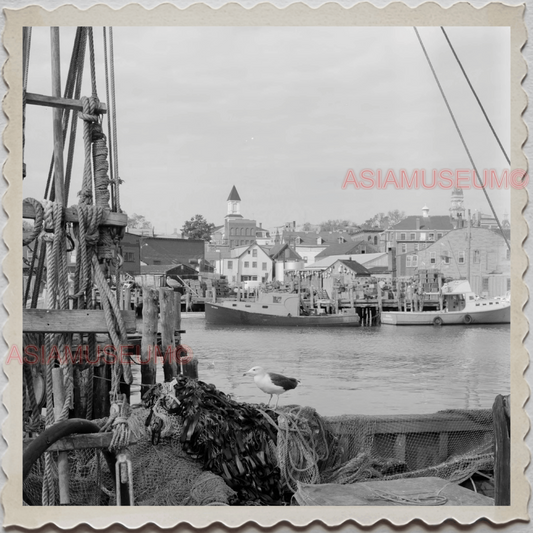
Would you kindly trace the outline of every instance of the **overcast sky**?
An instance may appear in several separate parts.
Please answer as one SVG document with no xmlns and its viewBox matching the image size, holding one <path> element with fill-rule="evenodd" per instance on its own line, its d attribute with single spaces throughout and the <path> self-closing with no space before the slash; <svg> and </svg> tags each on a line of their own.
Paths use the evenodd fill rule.
<svg viewBox="0 0 533 533">
<path fill-rule="evenodd" d="M 379 212 L 398 209 L 417 215 L 426 204 L 432 214 L 449 214 L 450 190 L 357 190 L 340 188 L 349 169 L 357 174 L 364 168 L 380 170 L 470 168 L 469 161 L 412 28 L 321 28 L 285 27 L 165 28 L 114 27 L 119 159 L 122 210 L 145 215 L 161 233 L 170 233 L 198 212 L 217 225 L 222 224 L 226 211 L 226 200 L 233 184 L 242 198 L 241 213 L 272 229 L 289 221 L 319 223 L 330 218 L 344 218 L 359 223 Z M 510 146 L 509 29 L 497 28 L 445 28 L 507 152 Z M 439 28 L 420 28 L 419 30 L 478 169 L 494 169 L 500 173 L 506 166 L 505 160 Z M 52 113 L 49 109 L 30 106 L 27 111 L 24 195 L 41 199 L 52 150 Z M 28 92 L 51 94 L 49 28 L 33 28 Z M 465 207 L 491 212 L 481 190 L 465 191 Z M 96 28 L 99 98 L 105 101 L 101 28 Z M 63 83 L 66 75 L 75 30 L 62 29 Z M 489 191 L 499 216 L 509 212 L 509 191 Z M 78 202 L 83 155 L 79 154 L 68 205 Z M 80 125 L 78 144 L 82 145 Z"/>
</svg>

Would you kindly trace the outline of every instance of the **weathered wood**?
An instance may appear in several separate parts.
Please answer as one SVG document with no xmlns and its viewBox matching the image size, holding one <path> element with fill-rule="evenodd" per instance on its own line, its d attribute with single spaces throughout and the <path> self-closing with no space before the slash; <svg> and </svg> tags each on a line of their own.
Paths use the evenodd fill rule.
<svg viewBox="0 0 533 533">
<path fill-rule="evenodd" d="M 495 505 L 500 506 L 511 505 L 510 482 L 510 421 L 506 413 L 504 396 L 498 395 L 493 405 L 494 435 L 494 453 Z"/>
<path fill-rule="evenodd" d="M 101 225 L 106 226 L 112 226 L 127 227 L 127 214 L 121 213 L 110 212 L 103 217 Z M 75 207 L 67 207 L 64 212 L 64 218 L 66 222 L 71 222 L 75 223 L 79 222 Z M 33 206 L 25 203 L 23 205 L 23 218 L 30 219 L 35 219 L 35 210 Z"/>
<path fill-rule="evenodd" d="M 147 287 L 143 287 L 143 326 L 141 346 L 141 396 L 153 385 L 156 383 L 156 359 L 155 350 L 157 339 L 158 311 L 158 297 L 157 290 Z"/>
<path fill-rule="evenodd" d="M 173 290 L 170 288 L 159 287 L 159 294 L 161 331 L 161 347 L 164 354 L 163 364 L 164 378 L 164 382 L 171 382 L 178 374 L 177 368 L 175 344 L 175 303 Z"/>
<path fill-rule="evenodd" d="M 180 361 L 180 373 L 189 378 L 198 379 L 198 359 L 196 355 L 191 352 L 186 354 L 178 352 L 179 357 Z"/>
<path fill-rule="evenodd" d="M 76 418 L 85 418 L 87 413 L 87 407 L 88 387 L 93 385 L 89 381 L 88 377 L 89 369 L 84 370 L 78 366 L 74 366 L 73 372 L 74 384 L 74 409 L 73 416 Z"/>
<path fill-rule="evenodd" d="M 55 201 L 61 205 L 66 206 L 66 199 L 64 193 L 64 177 L 63 142 L 62 109 L 55 108 L 53 114 L 54 159 L 54 183 Z M 52 93 L 54 97 L 61 97 L 60 60 L 60 52 L 59 31 L 59 27 L 50 27 L 51 37 L 51 45 L 52 55 L 51 59 L 52 73 Z"/>
<path fill-rule="evenodd" d="M 176 321 L 175 324 L 175 330 L 177 331 L 181 330 L 181 293 L 178 292 L 174 292 L 175 308 L 176 313 L 175 316 Z"/>
<path fill-rule="evenodd" d="M 65 437 L 50 446 L 46 451 L 55 452 L 61 452 L 86 449 L 101 448 L 108 448 L 111 443 L 113 432 L 107 432 L 105 433 L 82 434 Z M 23 442 L 24 449 L 36 439 L 30 438 L 26 438 Z M 131 440 L 129 444 L 133 444 Z"/>
<path fill-rule="evenodd" d="M 131 288 L 129 287 L 125 287 L 124 290 L 124 309 L 130 311 L 131 309 Z"/>
<path fill-rule="evenodd" d="M 32 309 L 23 309 L 23 331 L 27 333 L 106 333 L 108 330 L 103 310 L 64 310 Z M 121 314 L 128 332 L 136 331 L 135 312 L 124 310 Z"/>
<path fill-rule="evenodd" d="M 26 92 L 26 103 L 32 105 L 42 106 L 55 108 L 76 110 L 77 111 L 83 111 L 83 106 L 81 100 L 70 99 L 62 97 L 44 95 Z M 107 107 L 105 103 L 99 102 L 96 108 L 96 113 L 101 114 L 107 113 Z"/>
<path fill-rule="evenodd" d="M 492 423 L 489 422 L 485 424 L 474 421 L 467 417 L 454 413 L 439 413 L 439 414 L 380 416 L 367 416 L 357 415 L 355 418 L 359 420 L 366 418 L 371 421 L 374 434 L 396 434 L 401 432 L 406 434 L 413 433 L 470 432 L 485 432 L 492 431 Z M 350 424 L 346 423 L 338 427 L 337 433 L 348 432 L 354 431 Z M 344 416 L 343 419 L 348 423 L 349 417 Z M 330 422 L 335 423 L 335 417 L 332 417 Z M 327 417 L 325 421 L 328 426 L 330 423 Z M 488 413 L 486 409 L 481 411 Z"/>
<path fill-rule="evenodd" d="M 93 387 L 93 419 L 99 419 L 109 416 L 111 406 L 110 401 L 111 379 L 112 365 L 104 363 L 99 365 L 95 366 L 94 370 Z"/>
<path fill-rule="evenodd" d="M 66 452 L 59 452 L 57 463 L 58 467 L 58 477 L 60 504 L 70 504 L 69 486 L 70 470 L 69 472 L 68 455 Z M 54 414 L 57 419 L 62 411 L 65 401 L 65 391 L 63 382 L 62 369 L 60 368 L 54 368 L 52 371 L 53 387 L 54 409 Z"/>
</svg>

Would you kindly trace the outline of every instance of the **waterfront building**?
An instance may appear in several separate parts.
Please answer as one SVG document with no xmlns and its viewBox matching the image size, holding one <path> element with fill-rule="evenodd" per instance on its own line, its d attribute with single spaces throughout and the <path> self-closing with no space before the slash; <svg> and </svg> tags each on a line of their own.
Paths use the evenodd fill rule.
<svg viewBox="0 0 533 533">
<path fill-rule="evenodd" d="M 325 257 L 336 255 L 364 254 L 367 253 L 374 253 L 379 252 L 378 245 L 374 245 L 369 241 L 363 238 L 363 239 L 356 241 L 348 241 L 350 242 L 332 244 L 320 252 L 315 256 L 315 260 L 319 260 Z"/>
<path fill-rule="evenodd" d="M 227 277 L 229 284 L 235 284 L 246 281 L 255 281 L 265 283 L 272 280 L 273 262 L 269 254 L 267 249 L 256 243 L 247 246 L 235 248 L 229 252 L 229 257 L 221 258 L 221 272 Z"/>
<path fill-rule="evenodd" d="M 457 279 L 468 279 L 473 291 L 483 297 L 491 297 L 505 295 L 510 289 L 510 274 L 511 270 L 510 253 L 503 236 L 499 231 L 483 228 L 459 228 L 449 232 L 441 239 L 416 254 L 416 269 L 429 270 L 434 269 L 441 272 L 446 278 Z"/>
</svg>

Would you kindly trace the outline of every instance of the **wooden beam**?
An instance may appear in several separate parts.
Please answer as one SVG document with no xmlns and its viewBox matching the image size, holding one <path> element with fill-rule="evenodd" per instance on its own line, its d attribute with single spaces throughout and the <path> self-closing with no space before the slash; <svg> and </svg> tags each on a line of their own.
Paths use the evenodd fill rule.
<svg viewBox="0 0 533 533">
<path fill-rule="evenodd" d="M 102 225 L 126 227 L 128 222 L 127 214 L 123 213 L 109 212 L 107 216 L 103 220 Z M 65 209 L 65 221 L 77 223 L 78 222 L 78 218 L 75 207 L 69 207 Z M 23 206 L 23 218 L 31 219 L 35 219 L 35 211 L 33 206 L 25 203 Z"/>
<path fill-rule="evenodd" d="M 66 206 L 66 201 L 64 189 L 64 170 L 63 149 L 64 151 L 62 120 L 62 111 L 58 108 L 54 108 L 53 113 L 54 158 L 54 181 L 55 201 L 61 205 Z M 59 27 L 50 27 L 51 39 L 52 59 L 51 63 L 52 67 L 52 91 L 54 96 L 61 97 L 60 60 L 60 50 Z"/>
<path fill-rule="evenodd" d="M 27 333 L 106 333 L 108 330 L 103 310 L 58 310 L 36 309 L 23 309 L 23 331 Z M 126 330 L 132 332 L 136 330 L 135 312 L 125 310 L 121 312 L 126 328 Z"/>
<path fill-rule="evenodd" d="M 26 93 L 26 103 L 41 106 L 56 108 L 66 108 L 82 112 L 83 108 L 81 101 L 62 97 L 50 96 L 33 93 Z M 99 114 L 103 114 L 107 113 L 107 107 L 105 103 L 100 102 L 96 108 L 95 112 Z"/>
</svg>

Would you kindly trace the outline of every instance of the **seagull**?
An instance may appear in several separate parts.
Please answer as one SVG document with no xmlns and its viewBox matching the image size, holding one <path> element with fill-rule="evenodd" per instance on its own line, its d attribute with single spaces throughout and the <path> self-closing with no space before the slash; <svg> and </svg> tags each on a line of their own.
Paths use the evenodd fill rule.
<svg viewBox="0 0 533 533">
<path fill-rule="evenodd" d="M 280 374 L 267 372 L 262 367 L 256 366 L 243 374 L 244 375 L 254 375 L 254 381 L 258 388 L 264 392 L 270 395 L 269 401 L 267 405 L 268 406 L 274 394 L 278 396 L 275 408 L 277 408 L 279 401 L 279 395 L 289 390 L 295 389 L 300 381 L 296 379 L 284 376 Z"/>
</svg>

